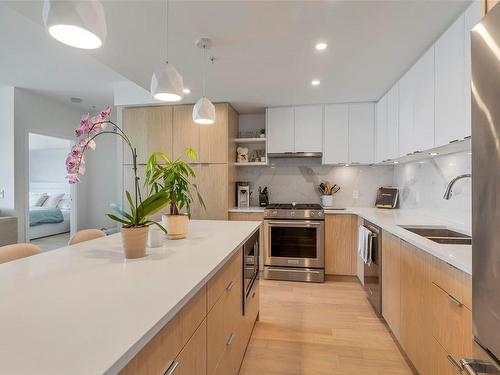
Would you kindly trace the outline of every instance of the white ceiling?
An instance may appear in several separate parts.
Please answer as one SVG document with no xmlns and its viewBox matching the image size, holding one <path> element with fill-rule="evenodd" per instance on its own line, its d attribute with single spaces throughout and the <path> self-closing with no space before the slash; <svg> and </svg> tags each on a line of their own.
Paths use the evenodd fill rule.
<svg viewBox="0 0 500 375">
<path fill-rule="evenodd" d="M 216 63 L 208 67 L 207 94 L 214 101 L 229 101 L 242 113 L 256 112 L 267 106 L 334 102 L 368 101 L 377 100 L 389 88 L 464 9 L 470 1 L 438 1 L 402 0 L 398 1 L 293 1 L 170 1 L 170 60 L 184 76 L 185 85 L 193 91 L 183 102 L 195 102 L 201 94 L 201 54 L 194 42 L 200 37 L 209 37 L 214 41 L 210 54 L 216 57 Z M 148 90 L 152 71 L 164 61 L 164 1 L 104 1 L 108 33 L 108 37 L 102 49 L 86 53 L 115 71 L 103 77 L 94 74 L 94 70 L 75 70 L 74 60 L 58 73 L 63 75 L 60 80 L 79 78 L 92 87 L 99 87 L 98 81 L 122 80 L 112 75 L 123 76 Z M 33 46 L 42 56 L 56 51 L 62 55 L 72 54 L 77 66 L 92 64 L 82 57 L 83 53 L 52 41 L 46 33 L 39 30 Z M 8 4 L 41 26 L 41 1 L 12 2 Z M 44 81 L 60 77 L 48 74 L 43 57 L 35 66 L 42 65 L 43 74 L 31 74 L 30 79 Z M 20 57 L 14 70 L 33 69 L 33 58 L 26 62 Z M 326 41 L 329 48 L 321 53 L 314 50 L 316 41 Z M 11 49 L 18 37 L 11 32 L 8 37 L 2 36 Z M 314 78 L 321 79 L 321 86 L 312 87 L 309 82 Z M 0 23 L 0 29 L 16 28 L 17 25 L 3 25 L 3 18 Z M 81 85 L 72 86 L 77 91 Z"/>
<path fill-rule="evenodd" d="M 45 95 L 50 96 L 85 110 L 91 110 L 94 105 L 98 109 L 107 103 L 113 103 L 113 82 L 126 79 L 107 66 L 80 50 L 68 47 L 51 38 L 40 24 L 27 18 L 7 7 L 5 2 L 0 1 L 0 83 L 7 85 L 30 89 Z M 70 97 L 78 97 L 84 100 L 81 104 L 74 104 L 70 102 Z"/>
</svg>

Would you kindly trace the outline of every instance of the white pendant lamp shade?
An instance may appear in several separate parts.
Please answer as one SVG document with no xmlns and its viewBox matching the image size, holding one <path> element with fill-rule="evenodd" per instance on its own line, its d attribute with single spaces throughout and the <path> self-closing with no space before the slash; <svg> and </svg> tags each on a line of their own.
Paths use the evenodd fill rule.
<svg viewBox="0 0 500 375">
<path fill-rule="evenodd" d="M 198 100 L 193 109 L 193 121 L 198 124 L 203 125 L 207 125 L 214 124 L 216 118 L 215 113 L 215 105 L 206 97 L 204 96 Z"/>
<path fill-rule="evenodd" d="M 107 31 L 104 10 L 102 4 L 97 0 L 44 0 L 43 13 L 43 20 L 51 36 L 63 43 L 70 46 L 83 49 L 95 49 L 100 47 L 105 41 Z"/>
<path fill-rule="evenodd" d="M 151 94 L 155 99 L 166 102 L 174 102 L 182 100 L 184 94 L 183 79 L 175 67 L 167 62 L 161 68 L 154 72 L 151 81 Z"/>
</svg>

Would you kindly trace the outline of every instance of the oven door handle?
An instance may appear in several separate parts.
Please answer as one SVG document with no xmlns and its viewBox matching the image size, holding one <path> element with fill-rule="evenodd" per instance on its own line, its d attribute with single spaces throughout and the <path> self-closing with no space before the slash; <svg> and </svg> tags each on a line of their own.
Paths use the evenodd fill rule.
<svg viewBox="0 0 500 375">
<path fill-rule="evenodd" d="M 295 221 L 267 221 L 267 223 L 271 226 L 276 226 L 295 227 L 313 226 L 317 227 L 321 226 L 323 223 L 323 221 L 297 221 L 293 220 Z"/>
</svg>

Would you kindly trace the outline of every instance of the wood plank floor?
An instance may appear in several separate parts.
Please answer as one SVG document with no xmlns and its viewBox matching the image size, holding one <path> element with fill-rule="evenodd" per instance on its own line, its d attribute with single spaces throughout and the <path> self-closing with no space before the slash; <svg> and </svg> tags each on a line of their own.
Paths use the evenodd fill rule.
<svg viewBox="0 0 500 375">
<path fill-rule="evenodd" d="M 304 374 L 381 375 L 412 374 L 384 324 L 378 319 L 367 300 L 360 284 L 353 278 L 344 278 L 327 281 L 323 284 L 301 283 L 261 280 L 260 320 L 256 324 L 239 375 L 251 375 Z"/>
</svg>

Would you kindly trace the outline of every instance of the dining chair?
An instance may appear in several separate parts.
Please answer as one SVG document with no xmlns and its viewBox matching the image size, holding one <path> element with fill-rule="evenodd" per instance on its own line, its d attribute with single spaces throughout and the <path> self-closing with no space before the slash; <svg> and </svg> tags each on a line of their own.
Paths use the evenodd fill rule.
<svg viewBox="0 0 500 375">
<path fill-rule="evenodd" d="M 71 238 L 68 245 L 72 245 L 86 241 L 92 240 L 95 239 L 106 236 L 106 233 L 101 230 L 97 229 L 86 229 L 78 232 Z"/>
<path fill-rule="evenodd" d="M 18 259 L 27 257 L 41 253 L 41 248 L 33 244 L 27 243 L 19 243 L 17 244 L 8 245 L 0 247 L 0 264 L 12 261 Z"/>
</svg>

